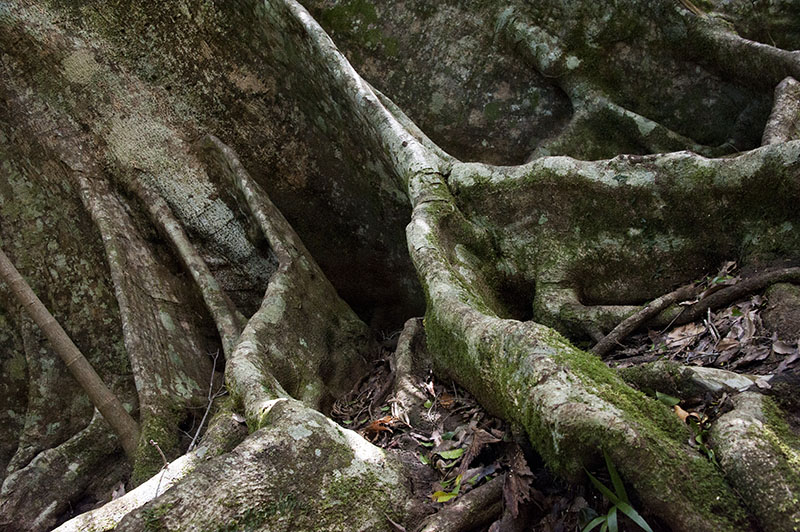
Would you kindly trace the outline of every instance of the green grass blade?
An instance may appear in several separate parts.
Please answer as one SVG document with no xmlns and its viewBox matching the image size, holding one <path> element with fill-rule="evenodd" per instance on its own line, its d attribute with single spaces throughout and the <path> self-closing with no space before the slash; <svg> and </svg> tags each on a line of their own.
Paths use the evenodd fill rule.
<svg viewBox="0 0 800 532">
<path fill-rule="evenodd" d="M 617 507 L 613 506 L 608 513 L 607 520 L 609 532 L 618 532 L 617 515 Z"/>
<path fill-rule="evenodd" d="M 591 521 L 583 528 L 582 532 L 589 532 L 595 528 L 602 523 L 606 522 L 606 516 L 601 516 L 596 518 Z"/>
<path fill-rule="evenodd" d="M 680 404 L 680 399 L 669 395 L 660 393 L 661 392 L 656 392 L 656 398 L 661 402 L 670 407 Z"/>
<path fill-rule="evenodd" d="M 633 521 L 641 528 L 647 532 L 653 532 L 649 525 L 646 522 L 630 504 L 623 502 L 621 502 L 616 504 L 620 511 Z"/>
<path fill-rule="evenodd" d="M 610 501 L 614 504 L 617 504 L 625 501 L 620 501 L 620 499 L 604 485 L 590 473 L 589 474 L 588 469 L 586 472 L 595 488 L 599 491 Z"/>
<path fill-rule="evenodd" d="M 604 449 L 604 456 L 611 479 L 614 490 L 619 499 L 624 502 L 630 504 L 628 497 L 621 478 L 608 455 Z"/>
</svg>

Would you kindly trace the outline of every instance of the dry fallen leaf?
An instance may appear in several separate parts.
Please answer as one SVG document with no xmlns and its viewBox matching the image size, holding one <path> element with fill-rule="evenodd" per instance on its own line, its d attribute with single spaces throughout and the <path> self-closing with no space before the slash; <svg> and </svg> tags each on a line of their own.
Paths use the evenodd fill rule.
<svg viewBox="0 0 800 532">
<path fill-rule="evenodd" d="M 732 349 L 738 348 L 740 344 L 738 340 L 731 338 L 726 337 L 722 339 L 718 342 L 716 346 L 716 350 L 720 352 L 726 351 Z"/>
<path fill-rule="evenodd" d="M 767 346 L 762 346 L 748 345 L 743 350 L 743 356 L 734 362 L 731 367 L 734 368 L 751 362 L 764 360 L 770 355 L 771 349 Z"/>
<path fill-rule="evenodd" d="M 382 432 L 387 432 L 392 433 L 391 427 L 399 420 L 390 415 L 389 415 L 382 418 L 371 421 L 367 426 L 363 428 L 361 432 L 363 436 L 372 441 Z"/>
<path fill-rule="evenodd" d="M 695 323 L 690 323 L 673 329 L 667 336 L 666 339 L 669 346 L 673 348 L 678 347 L 685 347 L 694 342 L 697 337 L 705 332 L 706 328 L 702 325 Z"/>
<path fill-rule="evenodd" d="M 444 391 L 439 398 L 439 402 L 442 407 L 446 409 L 450 409 L 453 405 L 456 399 L 450 394 Z"/>
<path fill-rule="evenodd" d="M 772 343 L 772 349 L 775 353 L 785 355 L 789 355 L 795 353 L 796 347 L 792 345 L 779 340 Z"/>
<path fill-rule="evenodd" d="M 471 442 L 465 453 L 459 468 L 459 473 L 464 473 L 472 462 L 480 453 L 484 446 L 490 443 L 496 443 L 502 441 L 499 439 L 494 437 L 483 429 L 477 429 L 473 432 Z"/>
<path fill-rule="evenodd" d="M 781 373 L 786 370 L 788 366 L 800 359 L 800 353 L 796 353 L 784 359 L 775 370 L 775 373 Z"/>
<path fill-rule="evenodd" d="M 503 489 L 503 496 L 506 507 L 510 509 L 512 516 L 516 518 L 519 514 L 519 503 L 530 500 L 532 492 L 531 484 L 534 478 L 533 474 L 528 466 L 521 448 L 517 445 L 512 457 L 509 471 L 506 476 Z"/>
</svg>

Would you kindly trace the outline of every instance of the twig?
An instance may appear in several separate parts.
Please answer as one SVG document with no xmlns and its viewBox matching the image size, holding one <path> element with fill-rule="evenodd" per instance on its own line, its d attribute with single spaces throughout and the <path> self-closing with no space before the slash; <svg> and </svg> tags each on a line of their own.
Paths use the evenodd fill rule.
<svg viewBox="0 0 800 532">
<path fill-rule="evenodd" d="M 712 309 L 718 308 L 731 303 L 751 293 L 759 291 L 772 284 L 783 282 L 800 282 L 800 266 L 767 270 L 744 279 L 735 284 L 712 293 L 689 307 L 684 308 L 679 315 L 673 318 L 669 325 L 680 325 L 695 321 L 707 314 Z M 591 352 L 599 356 L 603 356 L 632 332 L 654 317 L 660 312 L 680 300 L 689 299 L 696 296 L 698 289 L 691 284 L 678 289 L 655 300 L 638 312 L 624 320 L 592 348 Z M 651 325 L 662 326 L 658 322 Z"/>
<path fill-rule="evenodd" d="M 682 5 L 688 10 L 697 16 L 702 17 L 706 15 L 696 6 L 689 0 L 679 0 Z"/>
<path fill-rule="evenodd" d="M 192 451 L 195 446 L 204 425 L 211 408 L 214 400 L 219 395 L 213 393 L 213 387 L 216 363 L 219 355 L 219 350 L 217 350 L 213 357 L 212 370 L 210 380 L 208 395 L 208 402 L 205 411 L 198 428 L 188 448 L 188 452 Z"/>
<path fill-rule="evenodd" d="M 591 350 L 592 353 L 601 356 L 606 355 L 613 347 L 619 343 L 640 326 L 666 308 L 681 300 L 689 299 L 695 296 L 697 292 L 697 288 L 693 285 L 686 285 L 670 293 L 656 299 L 639 311 L 624 320 L 618 325 L 607 335 L 598 342 Z"/>
<path fill-rule="evenodd" d="M 161 471 L 155 492 L 154 499 L 158 496 L 159 491 L 161 482 L 169 464 L 165 456 L 158 443 L 150 438 L 149 443 L 157 449 L 162 458 L 164 464 L 161 469 Z"/>
</svg>

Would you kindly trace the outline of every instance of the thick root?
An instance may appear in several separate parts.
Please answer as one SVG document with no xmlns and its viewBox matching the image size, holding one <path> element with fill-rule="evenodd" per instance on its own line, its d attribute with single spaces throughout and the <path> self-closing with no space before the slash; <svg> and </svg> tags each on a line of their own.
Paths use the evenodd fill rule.
<svg viewBox="0 0 800 532">
<path fill-rule="evenodd" d="M 304 530 L 331 531 L 391 531 L 392 527 L 386 517 L 403 522 L 413 521 L 414 507 L 402 464 L 353 432 L 342 428 L 321 414 L 294 400 L 280 400 L 273 407 L 262 428 L 251 435 L 231 452 L 202 464 L 185 480 L 160 497 L 123 519 L 115 530 L 125 532 L 150 530 L 155 524 L 168 530 L 214 530 L 226 526 L 267 531 Z"/>
</svg>

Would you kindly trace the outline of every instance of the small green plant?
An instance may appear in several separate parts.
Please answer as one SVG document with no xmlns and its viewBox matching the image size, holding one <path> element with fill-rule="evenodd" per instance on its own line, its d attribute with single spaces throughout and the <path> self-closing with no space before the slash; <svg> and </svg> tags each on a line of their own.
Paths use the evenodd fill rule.
<svg viewBox="0 0 800 532">
<path fill-rule="evenodd" d="M 617 513 L 621 512 L 629 518 L 641 528 L 648 532 L 654 532 L 646 522 L 632 506 L 625 490 L 622 480 L 613 464 L 605 451 L 603 451 L 604 457 L 614 490 L 613 492 L 603 484 L 587 470 L 587 473 L 592 483 L 613 505 L 606 515 L 597 517 L 593 519 L 583 528 L 582 532 L 589 532 L 600 525 L 600 532 L 618 532 Z"/>
<path fill-rule="evenodd" d="M 699 419 L 691 417 L 687 419 L 687 423 L 692 431 L 694 438 L 694 446 L 696 446 L 699 452 L 703 454 L 711 463 L 717 467 L 720 467 L 715 455 L 714 451 L 708 444 L 710 427 L 710 423 L 707 418 Z"/>
</svg>

